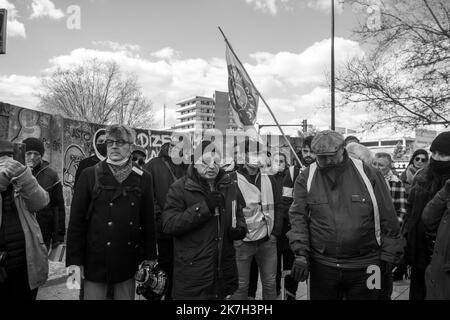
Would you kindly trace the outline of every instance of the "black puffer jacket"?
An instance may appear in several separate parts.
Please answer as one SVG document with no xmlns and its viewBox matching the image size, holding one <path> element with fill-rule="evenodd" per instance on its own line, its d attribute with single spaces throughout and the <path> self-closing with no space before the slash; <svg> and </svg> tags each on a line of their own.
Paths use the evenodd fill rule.
<svg viewBox="0 0 450 320">
<path fill-rule="evenodd" d="M 98 194 L 94 199 L 95 170 L 97 166 L 86 168 L 81 174 L 76 186 L 72 202 L 67 239 L 67 254 L 66 265 L 83 265 L 86 279 L 94 282 L 107 283 L 119 283 L 134 277 L 140 263 L 144 260 L 156 259 L 156 238 L 153 201 L 152 176 L 147 172 L 135 168 L 121 184 L 115 179 L 107 163 L 103 161 L 97 165 L 101 166 L 102 173 L 97 181 L 103 186 Z M 92 211 L 89 213 L 90 204 L 93 199 Z"/>
<path fill-rule="evenodd" d="M 423 211 L 425 207 L 442 187 L 446 179 L 450 178 L 450 173 L 446 175 L 439 175 L 433 174 L 429 166 L 417 173 L 410 193 L 408 197 L 407 212 L 403 228 L 403 232 L 407 240 L 406 258 L 409 265 L 419 268 L 424 270 L 429 264 L 431 259 L 432 249 L 436 234 L 426 229 L 421 218 Z"/>
<path fill-rule="evenodd" d="M 427 230 L 433 233 L 437 231 L 437 235 L 431 262 L 426 271 L 425 280 L 426 278 L 426 291 L 427 299 L 432 300 L 450 300 L 450 211 L 450 179 L 446 188 L 444 186 L 427 205 L 424 210 L 422 216 L 422 220 Z"/>
<path fill-rule="evenodd" d="M 172 294 L 174 299 L 199 299 L 203 300 L 220 299 L 232 294 L 238 287 L 238 275 L 233 240 L 239 240 L 244 238 L 247 231 L 242 211 L 243 204 L 239 199 L 237 186 L 229 174 L 220 171 L 216 181 L 216 189 L 224 194 L 225 202 L 225 208 L 221 208 L 220 223 L 220 233 L 218 237 L 218 223 L 214 213 L 209 210 L 205 200 L 209 188 L 205 181 L 198 176 L 193 166 L 191 164 L 186 176 L 178 180 L 170 187 L 167 197 L 166 205 L 162 217 L 162 224 L 164 232 L 174 237 L 174 269 L 173 290 Z M 232 228 L 232 213 L 236 212 L 236 228 Z"/>
</svg>

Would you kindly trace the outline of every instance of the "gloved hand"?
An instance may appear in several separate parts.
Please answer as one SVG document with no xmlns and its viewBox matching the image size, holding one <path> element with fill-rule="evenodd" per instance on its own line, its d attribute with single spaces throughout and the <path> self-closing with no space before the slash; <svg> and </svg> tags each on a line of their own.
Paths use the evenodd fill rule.
<svg viewBox="0 0 450 320">
<path fill-rule="evenodd" d="M 305 256 L 296 256 L 291 270 L 291 277 L 300 282 L 307 280 L 309 272 L 309 265 Z"/>
<path fill-rule="evenodd" d="M 382 273 L 383 274 L 387 275 L 393 272 L 394 268 L 396 268 L 396 265 L 390 262 L 385 261 L 381 261 L 380 265 L 380 269 Z"/>
<path fill-rule="evenodd" d="M 222 193 L 218 191 L 212 191 L 207 195 L 206 200 L 205 198 L 208 207 L 211 213 L 214 214 L 216 206 L 217 207 L 221 208 L 225 207 L 225 201 L 224 197 Z"/>
</svg>

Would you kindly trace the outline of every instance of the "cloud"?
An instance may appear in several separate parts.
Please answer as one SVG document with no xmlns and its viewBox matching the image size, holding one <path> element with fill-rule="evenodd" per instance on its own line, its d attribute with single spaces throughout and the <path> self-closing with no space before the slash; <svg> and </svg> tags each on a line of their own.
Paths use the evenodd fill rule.
<svg viewBox="0 0 450 320">
<path fill-rule="evenodd" d="M 291 0 L 245 0 L 247 4 L 253 5 L 255 9 L 264 13 L 268 13 L 272 15 L 276 15 L 280 6 L 284 6 Z"/>
<path fill-rule="evenodd" d="M 24 76 L 18 75 L 12 74 L 14 75 L 4 76 L 0 75 L 0 100 L 9 103 L 32 108 L 36 107 L 39 101 L 39 99 L 32 93 L 37 93 L 40 88 L 40 78 L 33 76 Z"/>
<path fill-rule="evenodd" d="M 91 43 L 95 46 L 101 46 L 106 47 L 113 50 L 114 51 L 121 51 L 133 53 L 134 52 L 138 52 L 142 49 L 139 45 L 133 44 L 121 44 L 116 42 L 110 41 L 94 41 Z"/>
<path fill-rule="evenodd" d="M 25 25 L 18 20 L 19 17 L 18 12 L 14 4 L 13 4 L 7 0 L 0 0 L 0 8 L 6 8 L 8 11 L 8 15 L 7 36 L 10 37 L 19 37 L 26 38 L 26 34 Z"/>
<path fill-rule="evenodd" d="M 47 17 L 51 19 L 58 20 L 64 17 L 65 15 L 63 11 L 59 9 L 56 9 L 56 8 L 54 4 L 51 0 L 33 0 L 31 6 L 32 10 L 32 14 L 30 15 L 30 19 L 40 18 Z"/>
<path fill-rule="evenodd" d="M 159 59 L 168 59 L 177 58 L 181 56 L 181 52 L 177 51 L 170 47 L 166 47 L 155 52 L 151 53 L 152 56 Z"/>
<path fill-rule="evenodd" d="M 163 128 L 163 105 L 166 104 L 166 125 L 176 124 L 176 103 L 182 99 L 195 95 L 212 96 L 215 91 L 228 91 L 226 62 L 224 58 L 201 59 L 183 58 L 181 52 L 168 47 L 143 57 L 138 54 L 138 46 L 107 41 L 97 41 L 94 45 L 105 46 L 105 49 L 78 48 L 66 54 L 52 57 L 41 75 L 45 77 L 58 68 L 68 68 L 93 58 L 103 61 L 116 61 L 123 71 L 136 73 L 144 93 L 153 103 L 156 127 Z M 322 126 L 328 124 L 330 116 L 326 108 L 330 99 L 330 94 L 325 82 L 325 73 L 329 68 L 330 38 L 315 43 L 300 53 L 282 52 L 275 53 L 263 52 L 252 53 L 245 66 L 252 79 L 269 104 L 280 123 L 300 124 L 302 119 L 308 119 L 309 123 Z M 336 63 L 343 62 L 346 58 L 365 54 L 356 42 L 336 37 Z M 23 81 L 19 81 L 17 89 L 10 85 L 1 87 L 3 81 L 11 84 L 11 79 L 3 77 L 0 81 L 0 96 L 11 97 L 12 101 L 17 101 L 20 96 L 27 97 L 36 89 Z M 258 118 L 258 124 L 270 124 L 274 122 L 260 99 Z M 345 122 L 338 114 L 337 125 L 342 126 L 341 122 L 353 126 L 358 125 L 353 119 L 362 119 L 351 113 L 345 114 Z M 286 128 L 286 131 L 295 132 L 298 128 Z M 272 127 L 271 132 L 278 131 Z M 16 96 L 15 91 L 21 91 Z M 11 90 L 12 94 L 4 90 Z"/>
<path fill-rule="evenodd" d="M 307 7 L 311 8 L 311 9 L 327 13 L 331 13 L 331 0 L 309 0 L 307 3 Z M 339 14 L 343 13 L 344 5 L 344 0 L 335 0 L 335 12 Z"/>
<path fill-rule="evenodd" d="M 304 84 L 317 84 L 323 82 L 325 73 L 330 69 L 330 53 L 331 39 L 325 39 L 312 45 L 300 53 L 280 52 L 275 54 L 264 52 L 258 52 L 250 55 L 256 62 L 256 66 L 249 66 L 248 70 L 251 75 L 254 73 L 264 75 L 273 78 L 276 84 L 282 81 L 292 86 L 298 86 Z M 335 40 L 335 61 L 336 65 L 346 62 L 349 58 L 363 56 L 364 52 L 357 42 L 350 40 L 337 37 Z"/>
</svg>

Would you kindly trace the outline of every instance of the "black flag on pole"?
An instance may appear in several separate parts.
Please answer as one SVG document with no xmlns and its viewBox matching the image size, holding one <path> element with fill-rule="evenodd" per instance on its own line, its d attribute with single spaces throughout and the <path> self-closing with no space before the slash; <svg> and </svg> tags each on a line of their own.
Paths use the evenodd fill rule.
<svg viewBox="0 0 450 320">
<path fill-rule="evenodd" d="M 255 124 L 258 107 L 259 96 L 250 79 L 227 42 L 226 45 L 226 57 L 228 73 L 228 86 L 229 94 L 235 120 L 240 127 L 252 126 Z"/>
</svg>

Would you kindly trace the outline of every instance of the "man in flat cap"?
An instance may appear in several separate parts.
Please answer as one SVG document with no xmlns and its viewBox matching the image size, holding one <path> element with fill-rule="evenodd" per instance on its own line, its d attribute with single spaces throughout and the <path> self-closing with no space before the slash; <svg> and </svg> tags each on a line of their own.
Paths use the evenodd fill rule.
<svg viewBox="0 0 450 320">
<path fill-rule="evenodd" d="M 114 300 L 134 300 L 135 292 L 135 285 L 134 276 L 140 263 L 154 265 L 156 257 L 156 245 L 153 191 L 153 183 L 151 174 L 138 168 L 132 161 L 131 157 L 132 147 L 135 140 L 133 131 L 128 127 L 120 125 L 112 125 L 106 129 L 107 159 L 100 162 L 94 166 L 84 169 L 77 183 L 73 197 L 67 239 L 67 255 L 66 264 L 69 268 L 69 273 L 80 274 L 84 279 L 84 300 L 102 300 L 106 299 L 108 285 L 114 286 Z"/>
<path fill-rule="evenodd" d="M 385 183 L 372 167 L 368 166 L 360 161 L 349 157 L 344 147 L 345 143 L 342 134 L 328 130 L 316 135 L 311 145 L 317 161 L 299 175 L 296 180 L 293 195 L 293 203 L 289 211 L 291 230 L 287 233 L 291 248 L 295 255 L 295 260 L 290 274 L 298 281 L 305 281 L 310 274 L 310 296 L 311 300 L 370 299 L 379 299 L 381 273 L 389 273 L 400 260 L 403 246 L 400 236 L 400 230 L 394 207 Z"/>
</svg>

